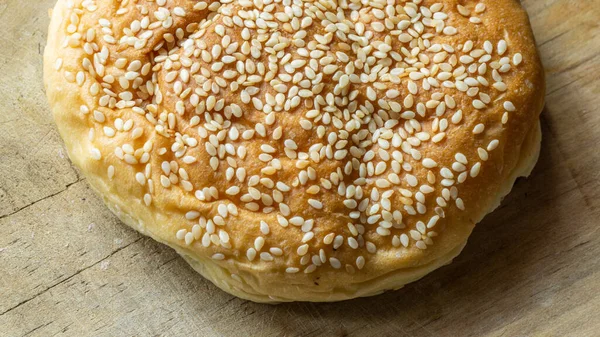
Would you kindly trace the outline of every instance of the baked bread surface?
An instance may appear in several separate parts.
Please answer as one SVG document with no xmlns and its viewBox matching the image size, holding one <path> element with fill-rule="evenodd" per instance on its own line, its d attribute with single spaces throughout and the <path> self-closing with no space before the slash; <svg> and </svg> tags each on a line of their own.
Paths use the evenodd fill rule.
<svg viewBox="0 0 600 337">
<path fill-rule="evenodd" d="M 71 159 L 109 207 L 125 224 L 175 249 L 196 270 L 226 292 L 258 302 L 305 301 L 337 301 L 397 289 L 448 263 L 460 253 L 476 223 L 498 206 L 518 176 L 528 176 L 537 159 L 541 135 L 538 121 L 545 91 L 543 73 L 526 13 L 515 0 L 453 1 L 233 1 L 211 2 L 179 0 L 134 1 L 59 0 L 53 11 L 44 58 L 44 79 L 49 103 Z"/>
</svg>

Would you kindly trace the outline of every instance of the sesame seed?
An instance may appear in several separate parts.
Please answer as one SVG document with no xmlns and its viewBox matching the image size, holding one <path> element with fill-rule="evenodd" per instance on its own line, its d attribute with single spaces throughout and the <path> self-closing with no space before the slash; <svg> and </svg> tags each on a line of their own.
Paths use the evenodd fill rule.
<svg viewBox="0 0 600 337">
<path fill-rule="evenodd" d="M 301 256 L 306 255 L 308 251 L 309 246 L 308 244 L 304 244 L 300 246 L 299 246 L 297 250 L 297 254 Z"/>
<path fill-rule="evenodd" d="M 482 163 L 478 162 L 474 165 L 473 165 L 470 171 L 470 176 L 474 178 L 478 176 L 479 172 L 480 172 L 481 164 Z"/>
<path fill-rule="evenodd" d="M 102 157 L 100 150 L 96 148 L 92 148 L 90 151 L 92 159 L 96 160 L 100 160 Z"/>
<path fill-rule="evenodd" d="M 486 161 L 488 160 L 489 156 L 487 151 L 486 150 L 482 148 L 478 148 L 477 150 L 478 152 L 478 156 L 479 156 L 481 160 Z"/>
<path fill-rule="evenodd" d="M 173 10 L 173 13 L 178 16 L 183 17 L 186 15 L 185 10 L 183 8 L 179 7 L 175 7 Z"/>
<path fill-rule="evenodd" d="M 260 229 L 263 234 L 266 235 L 270 233 L 270 229 L 267 223 L 263 221 L 261 221 L 260 224 Z"/>
<path fill-rule="evenodd" d="M 331 265 L 334 269 L 338 269 L 342 266 L 340 261 L 336 258 L 333 258 L 333 257 L 329 259 L 329 261 Z"/>
<path fill-rule="evenodd" d="M 256 252 L 255 248 L 249 248 L 246 252 L 246 256 L 249 261 L 253 261 L 256 257 L 257 251 Z"/>
<path fill-rule="evenodd" d="M 353 249 L 357 249 L 359 247 L 358 243 L 356 239 L 352 237 L 348 237 L 347 242 L 349 246 Z"/>
<path fill-rule="evenodd" d="M 267 252 L 261 252 L 260 254 L 260 258 L 261 260 L 269 262 L 269 261 L 273 261 L 274 259 L 271 253 Z"/>
<path fill-rule="evenodd" d="M 423 166 L 427 168 L 433 168 L 437 166 L 437 164 L 433 159 L 429 158 L 424 158 L 422 162 Z"/>
<path fill-rule="evenodd" d="M 506 52 L 507 48 L 507 44 L 505 40 L 501 40 L 498 42 L 497 51 L 499 55 L 503 55 Z"/>
<path fill-rule="evenodd" d="M 224 260 L 225 258 L 224 254 L 220 253 L 215 253 L 217 254 L 213 254 L 211 258 L 215 260 Z"/>
<path fill-rule="evenodd" d="M 309 199 L 308 202 L 310 206 L 316 209 L 320 209 L 319 210 L 323 208 L 323 206 L 322 202 L 319 201 L 314 199 Z"/>
<path fill-rule="evenodd" d="M 187 230 L 183 229 L 181 229 L 176 232 L 176 237 L 178 240 L 182 240 L 184 239 L 187 232 Z"/>
<path fill-rule="evenodd" d="M 497 148 L 498 144 L 499 146 L 499 141 L 496 139 L 495 139 L 491 141 L 490 142 L 487 147 L 487 151 L 492 151 Z"/>
<path fill-rule="evenodd" d="M 512 60 L 514 65 L 517 66 L 522 63 L 523 59 L 522 55 L 520 53 L 516 53 L 513 57 L 513 59 Z"/>
<path fill-rule="evenodd" d="M 473 100 L 472 104 L 474 108 L 478 109 L 479 110 L 484 109 L 486 107 L 485 103 L 484 103 L 480 100 Z"/>
<path fill-rule="evenodd" d="M 516 110 L 516 109 L 512 102 L 508 101 L 505 101 L 503 104 L 504 109 L 510 112 L 512 112 Z"/>
<path fill-rule="evenodd" d="M 475 134 L 480 134 L 484 131 L 485 127 L 485 125 L 481 123 L 475 126 L 472 131 Z"/>
</svg>

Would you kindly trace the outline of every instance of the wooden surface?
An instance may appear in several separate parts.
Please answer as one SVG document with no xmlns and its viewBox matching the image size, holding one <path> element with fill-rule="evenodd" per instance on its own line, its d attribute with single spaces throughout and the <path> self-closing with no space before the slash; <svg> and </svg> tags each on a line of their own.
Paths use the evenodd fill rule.
<svg viewBox="0 0 600 337">
<path fill-rule="evenodd" d="M 401 290 L 379 296 L 333 304 L 296 303 L 273 306 L 250 303 L 225 294 L 200 277 L 171 250 L 126 228 L 103 206 L 69 162 L 43 96 L 41 62 L 48 21 L 47 11 L 55 1 L 0 0 L 0 189 L 0 336 L 170 335 L 240 336 L 518 336 L 522 335 L 591 336 L 600 334 L 600 26 L 600 3 L 595 0 L 525 0 L 547 72 L 547 104 L 542 117 L 543 135 L 541 158 L 531 178 L 519 181 L 499 210 L 489 215 L 475 230 L 465 250 L 454 263 Z"/>
</svg>

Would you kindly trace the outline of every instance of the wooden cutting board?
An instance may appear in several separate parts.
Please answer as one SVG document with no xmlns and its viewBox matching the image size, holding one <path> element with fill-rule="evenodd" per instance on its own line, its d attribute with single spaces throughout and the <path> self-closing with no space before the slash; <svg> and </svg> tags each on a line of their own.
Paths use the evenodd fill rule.
<svg viewBox="0 0 600 337">
<path fill-rule="evenodd" d="M 0 0 L 0 336 L 106 335 L 293 336 L 516 336 L 523 335 L 600 336 L 600 3 L 596 0 L 525 0 L 547 73 L 547 105 L 542 116 L 543 140 L 540 160 L 530 179 L 519 181 L 501 207 L 477 226 L 465 250 L 454 263 L 401 290 L 378 296 L 333 304 L 292 303 L 274 306 L 254 304 L 225 294 L 200 277 L 171 250 L 126 228 L 106 209 L 69 162 L 47 106 L 42 87 L 42 52 L 45 44 L 49 10 L 55 0 Z"/>
</svg>

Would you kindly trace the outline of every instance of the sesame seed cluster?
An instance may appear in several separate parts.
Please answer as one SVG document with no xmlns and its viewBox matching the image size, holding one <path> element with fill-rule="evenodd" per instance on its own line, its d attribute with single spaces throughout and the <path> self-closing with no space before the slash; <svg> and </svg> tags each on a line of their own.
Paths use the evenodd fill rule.
<svg viewBox="0 0 600 337">
<path fill-rule="evenodd" d="M 88 139 L 93 145 L 87 155 L 101 167 L 109 185 L 134 180 L 133 194 L 150 211 L 159 210 L 178 219 L 166 225 L 173 241 L 188 249 L 199 249 L 215 261 L 254 264 L 280 263 L 287 274 L 310 273 L 325 268 L 352 274 L 362 271 L 379 249 L 398 255 L 408 251 L 428 251 L 443 233 L 448 213 L 464 212 L 469 206 L 461 194 L 461 187 L 492 167 L 485 165 L 504 144 L 499 134 L 519 108 L 505 97 L 511 84 L 503 80 L 522 65 L 524 57 L 509 45 L 509 39 L 489 40 L 461 34 L 461 26 L 475 32 L 486 20 L 486 6 L 478 1 L 318 0 L 229 0 L 213 1 L 164 0 L 68 1 L 63 19 L 61 48 L 81 51 L 76 58 L 55 57 L 53 67 L 67 82 L 80 86 L 82 103 L 74 113 L 89 128 Z M 456 146 L 453 136 L 472 139 L 467 146 Z M 491 108 L 503 111 L 499 114 L 487 113 Z"/>
</svg>

